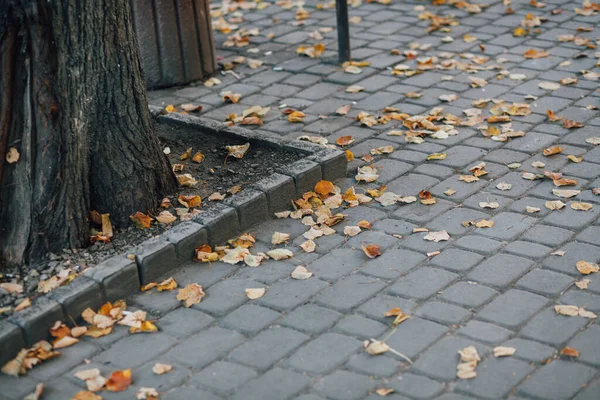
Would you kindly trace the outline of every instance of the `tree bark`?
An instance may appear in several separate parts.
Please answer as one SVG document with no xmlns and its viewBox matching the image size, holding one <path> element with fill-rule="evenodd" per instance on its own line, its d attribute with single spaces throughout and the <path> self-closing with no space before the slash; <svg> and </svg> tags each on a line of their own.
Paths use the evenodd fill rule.
<svg viewBox="0 0 600 400">
<path fill-rule="evenodd" d="M 176 188 L 176 182 L 153 130 L 136 36 L 133 27 L 128 2 L 124 0 L 1 0 L 0 5 L 0 208 L 0 264 L 20 264 L 39 260 L 49 251 L 81 247 L 87 243 L 89 232 L 87 217 L 90 209 L 111 214 L 111 220 L 116 227 L 123 227 L 132 213 L 154 209 L 159 199 Z M 10 148 L 16 148 L 21 155 L 17 163 L 6 163 L 6 154 Z"/>
</svg>

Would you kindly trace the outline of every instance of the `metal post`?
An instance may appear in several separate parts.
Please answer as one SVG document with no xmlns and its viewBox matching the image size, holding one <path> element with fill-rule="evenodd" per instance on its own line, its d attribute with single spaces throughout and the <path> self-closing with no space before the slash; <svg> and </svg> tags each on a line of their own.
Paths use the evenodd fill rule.
<svg viewBox="0 0 600 400">
<path fill-rule="evenodd" d="M 343 63 L 350 60 L 350 41 L 349 30 L 348 11 L 347 0 L 336 0 L 337 27 L 338 35 L 338 42 L 339 62 Z"/>
</svg>

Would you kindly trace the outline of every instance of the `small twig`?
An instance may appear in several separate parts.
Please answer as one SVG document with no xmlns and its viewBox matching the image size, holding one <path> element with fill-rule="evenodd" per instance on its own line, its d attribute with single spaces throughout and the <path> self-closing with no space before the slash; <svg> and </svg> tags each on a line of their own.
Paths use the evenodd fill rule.
<svg viewBox="0 0 600 400">
<path fill-rule="evenodd" d="M 410 358 L 403 354 L 399 352 L 392 348 L 391 347 L 388 351 L 398 356 L 406 361 L 410 364 L 412 365 L 413 363 Z"/>
</svg>

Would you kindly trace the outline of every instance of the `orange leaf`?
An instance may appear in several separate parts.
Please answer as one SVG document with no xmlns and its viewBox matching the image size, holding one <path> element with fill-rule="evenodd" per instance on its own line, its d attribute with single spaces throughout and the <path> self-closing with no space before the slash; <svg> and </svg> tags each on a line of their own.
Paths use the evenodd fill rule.
<svg viewBox="0 0 600 400">
<path fill-rule="evenodd" d="M 534 49 L 530 49 L 523 53 L 523 54 L 525 58 L 531 59 L 535 59 L 544 58 L 549 56 L 549 53 L 545 51 L 539 51 Z"/>
<path fill-rule="evenodd" d="M 574 179 L 570 178 L 559 178 L 561 179 L 557 179 L 553 180 L 554 185 L 559 187 L 562 186 L 573 186 L 578 184 L 578 181 Z"/>
<path fill-rule="evenodd" d="M 565 356 L 572 357 L 579 357 L 580 353 L 575 349 L 570 347 L 566 347 L 561 350 L 560 354 Z"/>
<path fill-rule="evenodd" d="M 141 229 L 150 228 L 151 226 L 151 218 L 148 216 L 138 211 L 132 216 L 130 216 L 131 221 L 135 224 L 137 228 Z"/>
<path fill-rule="evenodd" d="M 66 325 L 65 324 L 60 322 L 61 321 L 56 321 L 56 322 L 53 327 L 51 327 L 49 331 L 51 335 L 52 336 L 58 339 L 60 339 L 66 336 L 70 336 L 71 332 L 70 328 Z"/>
<path fill-rule="evenodd" d="M 375 257 L 382 255 L 380 247 L 376 244 L 372 244 L 365 246 L 363 244 L 362 248 L 363 252 L 370 258 L 377 258 Z"/>
<path fill-rule="evenodd" d="M 569 120 L 566 118 L 564 118 L 563 121 L 563 127 L 567 129 L 580 128 L 584 127 L 583 123 L 573 120 Z"/>
<path fill-rule="evenodd" d="M 201 205 L 201 200 L 200 196 L 196 195 L 190 195 L 188 196 L 184 195 L 180 195 L 178 198 L 179 203 L 183 205 L 188 208 L 190 208 L 197 207 Z"/>
<path fill-rule="evenodd" d="M 559 146 L 552 146 L 554 147 L 547 148 L 543 150 L 543 155 L 545 156 L 549 156 L 557 154 L 562 152 L 564 150 Z"/>
<path fill-rule="evenodd" d="M 354 155 L 350 150 L 346 150 L 346 158 L 349 163 L 351 161 L 354 160 Z"/>
<path fill-rule="evenodd" d="M 324 196 L 334 192 L 335 188 L 335 187 L 332 182 L 324 180 L 320 180 L 315 186 L 314 191 L 318 194 Z"/>
<path fill-rule="evenodd" d="M 351 136 L 340 136 L 336 141 L 336 143 L 340 146 L 346 146 L 352 143 L 355 139 Z"/>
<path fill-rule="evenodd" d="M 114 371 L 107 380 L 106 385 L 106 390 L 114 392 L 118 392 L 126 390 L 130 386 L 132 382 L 131 377 L 131 369 L 126 369 L 124 370 Z"/>
<path fill-rule="evenodd" d="M 554 122 L 559 121 L 563 119 L 563 117 L 557 115 L 551 110 L 547 110 L 546 113 L 550 121 Z"/>
<path fill-rule="evenodd" d="M 371 225 L 368 221 L 364 220 L 362 220 L 358 222 L 357 226 L 364 229 L 371 229 Z"/>
</svg>

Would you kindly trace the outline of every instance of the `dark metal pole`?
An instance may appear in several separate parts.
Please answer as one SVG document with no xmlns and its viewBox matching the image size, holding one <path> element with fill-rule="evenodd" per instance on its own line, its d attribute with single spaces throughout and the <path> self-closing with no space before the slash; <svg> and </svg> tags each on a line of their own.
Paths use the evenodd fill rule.
<svg viewBox="0 0 600 400">
<path fill-rule="evenodd" d="M 350 60 L 350 41 L 349 30 L 348 11 L 347 0 L 336 0 L 337 27 L 338 33 L 338 42 L 339 62 L 342 63 Z"/>
</svg>

